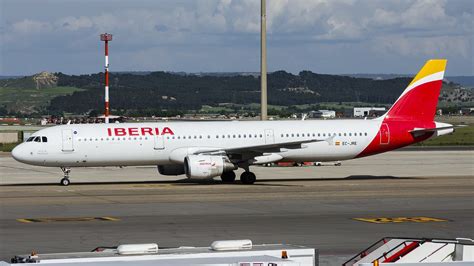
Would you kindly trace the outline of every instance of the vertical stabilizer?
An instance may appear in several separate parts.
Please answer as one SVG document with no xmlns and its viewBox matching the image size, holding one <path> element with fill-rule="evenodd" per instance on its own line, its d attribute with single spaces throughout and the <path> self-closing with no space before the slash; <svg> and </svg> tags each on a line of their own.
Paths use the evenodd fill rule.
<svg viewBox="0 0 474 266">
<path fill-rule="evenodd" d="M 435 115 L 445 70 L 447 62 L 447 59 L 433 59 L 427 61 L 423 67 L 418 73 L 394 104 L 386 114 L 381 118 L 385 120 L 408 120 L 424 122 L 433 121 Z"/>
</svg>

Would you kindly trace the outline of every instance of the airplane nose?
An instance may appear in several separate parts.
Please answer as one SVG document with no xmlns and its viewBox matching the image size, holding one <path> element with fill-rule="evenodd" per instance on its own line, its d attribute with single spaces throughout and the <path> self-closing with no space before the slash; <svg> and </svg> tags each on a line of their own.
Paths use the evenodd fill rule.
<svg viewBox="0 0 474 266">
<path fill-rule="evenodd" d="M 25 148 L 24 144 L 23 143 L 18 145 L 12 150 L 11 154 L 14 159 L 20 162 L 24 162 L 27 161 L 27 151 Z"/>
</svg>

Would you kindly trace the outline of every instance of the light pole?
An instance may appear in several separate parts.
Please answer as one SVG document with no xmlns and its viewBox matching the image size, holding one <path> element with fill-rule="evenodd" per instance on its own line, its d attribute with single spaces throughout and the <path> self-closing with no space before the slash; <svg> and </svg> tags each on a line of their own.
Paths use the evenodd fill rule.
<svg viewBox="0 0 474 266">
<path fill-rule="evenodd" d="M 266 50 L 266 0 L 261 0 L 261 120 L 268 120 L 267 113 L 267 73 Z"/>
</svg>

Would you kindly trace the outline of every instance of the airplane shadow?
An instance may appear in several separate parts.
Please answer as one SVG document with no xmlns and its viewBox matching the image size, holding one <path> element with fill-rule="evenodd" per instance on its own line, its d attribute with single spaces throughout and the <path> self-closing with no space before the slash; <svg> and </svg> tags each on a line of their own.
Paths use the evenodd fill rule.
<svg viewBox="0 0 474 266">
<path fill-rule="evenodd" d="M 72 187 L 77 186 L 104 185 L 161 185 L 186 186 L 217 185 L 231 185 L 254 186 L 301 186 L 297 184 L 278 184 L 274 182 L 280 183 L 299 182 L 320 182 L 337 181 L 360 180 L 386 180 L 390 179 L 397 180 L 420 180 L 426 178 L 420 177 L 401 177 L 382 175 L 384 176 L 364 175 L 353 175 L 341 178 L 283 178 L 263 179 L 257 180 L 257 182 L 252 185 L 241 184 L 238 180 L 232 183 L 226 183 L 219 180 L 195 180 L 183 179 L 168 181 L 170 180 L 134 181 L 110 181 L 88 182 L 74 182 L 73 178 L 71 184 Z M 0 187 L 12 187 L 35 186 L 49 186 L 56 185 L 53 183 L 24 183 L 20 184 L 2 184 Z"/>
</svg>

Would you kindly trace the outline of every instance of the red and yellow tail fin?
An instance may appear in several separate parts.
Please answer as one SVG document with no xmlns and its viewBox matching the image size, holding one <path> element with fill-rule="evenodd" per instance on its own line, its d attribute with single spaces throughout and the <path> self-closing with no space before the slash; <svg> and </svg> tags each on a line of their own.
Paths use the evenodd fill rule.
<svg viewBox="0 0 474 266">
<path fill-rule="evenodd" d="M 439 96 L 441 88 L 447 61 L 446 59 L 433 59 L 427 61 L 423 67 L 418 73 L 391 108 L 382 118 L 386 120 L 408 120 L 424 122 L 433 121 L 436 111 Z"/>
</svg>

